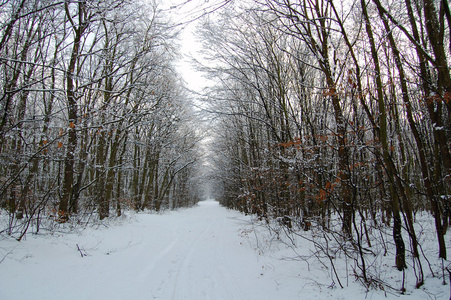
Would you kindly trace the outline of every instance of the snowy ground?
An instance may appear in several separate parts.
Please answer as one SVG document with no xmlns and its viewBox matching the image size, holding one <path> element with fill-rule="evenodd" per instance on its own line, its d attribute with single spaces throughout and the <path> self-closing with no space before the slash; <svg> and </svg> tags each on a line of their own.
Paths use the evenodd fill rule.
<svg viewBox="0 0 451 300">
<path fill-rule="evenodd" d="M 11 238 L 0 236 L 0 282 L 0 300 L 41 299 L 75 299 L 79 300 L 90 299 L 235 299 L 316 299 L 449 299 L 449 286 L 443 286 L 439 278 L 427 278 L 425 286 L 421 289 L 408 288 L 407 295 L 377 291 L 366 292 L 364 288 L 350 277 L 341 279 L 347 288 L 342 289 L 332 284 L 329 268 L 314 261 L 297 261 L 292 259 L 295 255 L 292 249 L 270 238 L 262 228 L 254 231 L 256 225 L 250 222 L 250 218 L 221 207 L 215 201 L 206 201 L 193 208 L 158 214 L 136 214 L 118 223 L 110 222 L 108 226 L 91 227 L 77 233 L 60 233 L 37 235 L 30 235 L 20 243 Z M 311 251 L 310 245 L 300 245 L 296 250 L 300 256 Z M 395 271 L 387 271 L 387 276 L 399 276 Z"/>
</svg>

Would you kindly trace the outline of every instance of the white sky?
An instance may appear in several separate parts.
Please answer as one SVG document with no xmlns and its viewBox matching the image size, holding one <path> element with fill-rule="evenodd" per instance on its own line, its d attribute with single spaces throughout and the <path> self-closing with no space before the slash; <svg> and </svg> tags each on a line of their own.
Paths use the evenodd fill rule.
<svg viewBox="0 0 451 300">
<path fill-rule="evenodd" d="M 203 88 L 207 86 L 208 80 L 202 76 L 201 72 L 197 71 L 191 62 L 191 58 L 201 60 L 201 54 L 200 54 L 202 47 L 195 34 L 196 27 L 199 22 L 199 18 L 208 11 L 210 11 L 224 0 L 161 0 L 161 8 L 165 9 L 169 15 L 176 24 L 181 24 L 182 31 L 180 37 L 180 41 L 182 58 L 177 64 L 178 71 L 181 73 L 189 89 L 197 92 L 201 92 Z"/>
</svg>

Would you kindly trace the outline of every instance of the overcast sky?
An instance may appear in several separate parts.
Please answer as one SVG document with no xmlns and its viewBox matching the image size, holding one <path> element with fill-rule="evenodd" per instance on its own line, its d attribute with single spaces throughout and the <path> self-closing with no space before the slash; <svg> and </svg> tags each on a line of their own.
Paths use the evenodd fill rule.
<svg viewBox="0 0 451 300">
<path fill-rule="evenodd" d="M 187 87 L 193 91 L 200 92 L 205 85 L 206 79 L 202 77 L 201 73 L 196 71 L 194 67 L 191 63 L 191 58 L 199 59 L 200 57 L 201 46 L 195 35 L 196 26 L 198 25 L 199 19 L 212 4 L 219 1 L 199 0 L 161 0 L 161 8 L 167 11 L 173 22 L 180 25 L 181 30 L 180 41 L 182 58 L 177 65 L 178 70 L 182 75 L 187 84 Z"/>
</svg>

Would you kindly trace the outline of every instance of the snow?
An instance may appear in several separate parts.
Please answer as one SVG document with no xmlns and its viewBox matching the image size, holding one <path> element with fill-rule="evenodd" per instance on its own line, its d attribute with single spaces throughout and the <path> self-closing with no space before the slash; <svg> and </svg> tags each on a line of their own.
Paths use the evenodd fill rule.
<svg viewBox="0 0 451 300">
<path fill-rule="evenodd" d="M 2 236 L 0 240 L 0 289 L 0 300 L 39 299 L 109 299 L 304 299 L 449 299 L 449 286 L 442 286 L 440 278 L 427 278 L 425 287 L 420 289 L 408 288 L 407 295 L 379 290 L 366 291 L 363 286 L 351 277 L 341 278 L 346 287 L 342 289 L 332 283 L 331 270 L 314 259 L 300 260 L 302 256 L 311 256 L 313 246 L 306 241 L 294 249 L 281 242 L 267 231 L 263 225 L 238 212 L 228 210 L 212 200 L 199 203 L 196 207 L 158 214 L 140 213 L 128 213 L 128 218 L 73 232 L 56 231 L 52 234 L 27 235 L 25 240 L 18 242 L 12 238 Z M 398 271 L 388 270 L 386 276 L 401 276 Z M 337 262 L 337 266 L 341 268 L 337 273 L 342 274 L 346 266 Z"/>
</svg>

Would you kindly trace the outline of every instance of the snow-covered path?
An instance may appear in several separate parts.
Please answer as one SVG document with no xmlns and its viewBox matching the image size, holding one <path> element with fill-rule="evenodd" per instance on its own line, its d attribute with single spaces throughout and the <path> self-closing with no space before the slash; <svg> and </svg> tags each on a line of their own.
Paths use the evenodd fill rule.
<svg viewBox="0 0 451 300">
<path fill-rule="evenodd" d="M 88 229 L 81 234 L 64 234 L 59 238 L 42 236 L 37 238 L 29 234 L 27 241 L 15 244 L 14 253 L 6 257 L 0 265 L 0 299 L 47 299 L 205 299 L 299 299 L 298 289 L 280 290 L 277 281 L 271 276 L 265 276 L 267 272 L 274 273 L 250 245 L 243 229 L 247 219 L 239 213 L 227 210 L 214 201 L 206 201 L 193 208 L 160 215 L 138 214 L 136 222 L 106 229 Z M 1 241 L 0 248 L 5 249 L 12 246 L 13 240 Z M 80 253 L 87 254 L 83 258 Z"/>
<path fill-rule="evenodd" d="M 411 300 L 440 299 L 449 299 L 449 287 L 441 285 L 440 278 L 427 278 L 428 287 L 417 289 L 410 286 L 407 295 L 381 290 L 366 291 L 351 275 L 340 280 L 347 287 L 343 289 L 332 283 L 330 269 L 311 255 L 313 249 L 311 244 L 300 239 L 295 255 L 293 249 L 268 234 L 267 228 L 236 211 L 230 211 L 213 201 L 204 201 L 195 207 L 161 214 L 132 213 L 127 219 L 117 222 L 111 220 L 97 228 L 90 227 L 75 233 L 53 231 L 53 235 L 46 233 L 38 236 L 30 234 L 20 243 L 12 238 L 0 236 L 0 300 L 118 300 L 165 299 L 264 300 L 277 299 L 328 300 L 333 299 L 354 300 L 366 299 L 370 300 L 407 298 Z M 403 274 L 396 271 L 389 262 L 380 269 L 381 276 L 389 277 L 399 285 Z M 336 260 L 339 274 L 346 274 L 346 261 Z M 300 261 L 296 255 L 306 255 L 312 258 Z"/>
</svg>

